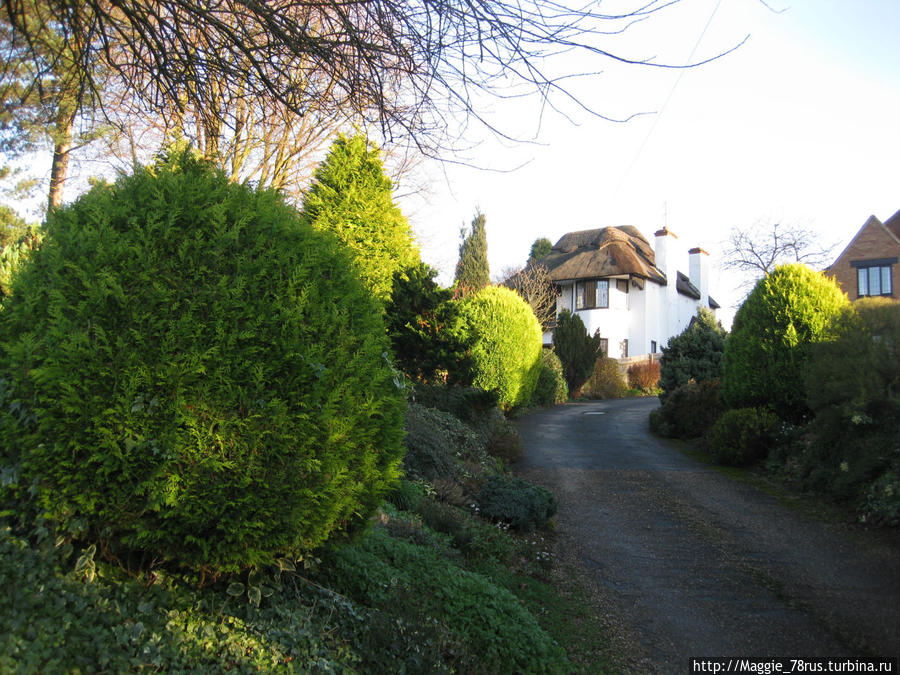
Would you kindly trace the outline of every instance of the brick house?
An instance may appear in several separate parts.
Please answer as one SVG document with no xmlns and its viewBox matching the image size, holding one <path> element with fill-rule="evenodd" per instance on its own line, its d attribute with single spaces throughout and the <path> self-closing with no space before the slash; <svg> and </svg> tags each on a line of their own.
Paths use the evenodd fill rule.
<svg viewBox="0 0 900 675">
<path fill-rule="evenodd" d="M 826 274 L 834 279 L 852 301 L 861 297 L 872 296 L 898 297 L 894 290 L 900 282 L 900 273 L 897 268 L 900 260 L 900 210 L 883 223 L 872 214 L 866 222 L 833 264 L 825 270 Z"/>
</svg>

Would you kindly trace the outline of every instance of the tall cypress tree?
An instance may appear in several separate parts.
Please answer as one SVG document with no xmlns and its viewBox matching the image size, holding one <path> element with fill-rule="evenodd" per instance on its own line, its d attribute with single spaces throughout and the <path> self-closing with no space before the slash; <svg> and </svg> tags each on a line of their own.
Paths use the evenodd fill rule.
<svg viewBox="0 0 900 675">
<path fill-rule="evenodd" d="M 470 232 L 466 235 L 463 229 L 463 237 L 459 251 L 459 260 L 456 268 L 455 283 L 459 295 L 465 295 L 476 292 L 490 284 L 490 276 L 487 252 L 487 242 L 485 224 L 486 220 L 484 214 L 477 210 L 473 219 Z"/>
<path fill-rule="evenodd" d="M 391 297 L 394 273 L 419 265 L 420 256 L 408 221 L 393 201 L 391 181 L 385 174 L 378 150 L 361 135 L 348 138 L 341 134 L 333 144 L 325 160 L 315 172 L 314 181 L 304 200 L 303 212 L 315 229 L 331 231 L 350 249 L 356 261 L 360 277 L 372 293 L 384 302 Z"/>
</svg>

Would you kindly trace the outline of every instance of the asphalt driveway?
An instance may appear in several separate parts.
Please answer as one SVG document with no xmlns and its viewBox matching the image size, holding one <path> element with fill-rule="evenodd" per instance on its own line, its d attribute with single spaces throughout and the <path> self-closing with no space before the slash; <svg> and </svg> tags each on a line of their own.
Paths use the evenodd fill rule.
<svg viewBox="0 0 900 675">
<path fill-rule="evenodd" d="M 689 657 L 897 657 L 900 653 L 900 547 L 894 534 L 863 530 L 854 524 L 808 512 L 743 481 L 738 481 L 686 455 L 679 444 L 658 439 L 648 432 L 648 413 L 659 404 L 656 399 L 626 399 L 561 405 L 525 416 L 516 421 L 525 446 L 525 459 L 515 466 L 516 473 L 553 490 L 561 501 L 557 522 L 559 555 L 576 561 L 597 590 L 596 601 L 628 638 L 635 653 L 633 670 L 667 673 L 688 673 Z"/>
</svg>

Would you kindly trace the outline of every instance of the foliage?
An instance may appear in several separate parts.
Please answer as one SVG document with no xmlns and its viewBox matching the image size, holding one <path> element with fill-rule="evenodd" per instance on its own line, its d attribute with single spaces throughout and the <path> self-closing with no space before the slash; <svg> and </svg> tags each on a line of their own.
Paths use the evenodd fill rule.
<svg viewBox="0 0 900 675">
<path fill-rule="evenodd" d="M 29 228 L 28 224 L 11 208 L 4 204 L 0 204 L 0 249 L 19 242 L 27 232 Z"/>
<path fill-rule="evenodd" d="M 900 421 L 900 392 L 896 391 L 896 384 L 900 379 L 900 303 L 886 298 L 864 298 L 844 307 L 833 319 L 826 332 L 827 339 L 813 346 L 807 377 L 807 394 L 810 408 L 818 415 L 836 415 L 845 423 L 856 415 L 867 415 L 880 421 Z"/>
<path fill-rule="evenodd" d="M 593 371 L 582 389 L 582 395 L 595 399 L 604 399 L 619 398 L 625 395 L 628 390 L 617 360 L 603 355 L 595 361 Z"/>
<path fill-rule="evenodd" d="M 451 301 L 453 290 L 440 288 L 433 279 L 437 272 L 424 263 L 394 273 L 391 296 L 386 308 L 385 320 L 397 366 L 412 379 L 427 382 L 437 382 L 445 378 L 452 383 L 465 383 L 471 380 L 470 365 L 466 355 L 466 346 L 454 329 L 457 317 L 457 305 Z"/>
<path fill-rule="evenodd" d="M 546 525 L 548 520 L 556 514 L 558 505 L 555 497 L 543 487 L 532 484 L 520 478 L 509 479 L 500 475 L 495 475 L 488 478 L 482 489 L 476 496 L 476 501 L 483 516 L 493 520 L 508 523 L 513 528 L 524 531 L 529 531 Z"/>
<path fill-rule="evenodd" d="M 527 267 L 531 265 L 547 255 L 551 252 L 553 245 L 551 241 L 545 237 L 542 237 L 535 240 L 531 246 L 527 263 Z"/>
<path fill-rule="evenodd" d="M 340 603 L 315 587 L 300 587 L 294 578 L 284 577 L 270 589 L 274 592 L 258 608 L 242 598 L 232 598 L 220 588 L 197 590 L 196 584 L 174 578 L 159 579 L 152 585 L 114 576 L 102 564 L 90 582 L 74 565 L 71 545 L 56 547 L 49 541 L 37 547 L 1 528 L 0 533 L 0 582 L 16 592 L 0 594 L 0 672 L 133 672 L 137 671 L 210 673 L 225 672 L 306 672 L 317 669 L 343 670 L 360 666 L 360 655 L 347 647 L 345 635 L 335 635 L 335 613 L 349 621 L 357 609 L 345 600 Z M 355 630 L 360 633 L 365 629 L 360 618 Z"/>
<path fill-rule="evenodd" d="M 895 527 L 900 525 L 900 476 L 896 471 L 888 470 L 871 483 L 865 495 L 863 510 L 863 517 L 866 522 L 873 522 Z"/>
<path fill-rule="evenodd" d="M 545 332 L 551 330 L 555 326 L 558 290 L 551 280 L 547 268 L 541 265 L 531 264 L 522 269 L 516 271 L 502 284 L 515 291 L 530 305 Z"/>
<path fill-rule="evenodd" d="M 732 331 L 725 348 L 722 387 L 722 397 L 730 407 L 751 407 L 768 406 L 783 419 L 801 419 L 807 412 L 805 383 L 806 367 L 809 359 L 810 345 L 823 339 L 828 320 L 847 304 L 847 299 L 833 280 L 800 264 L 782 265 L 759 281 L 735 315 Z"/>
<path fill-rule="evenodd" d="M 391 294 L 395 272 L 416 266 L 420 261 L 409 224 L 393 201 L 391 181 L 385 176 L 378 150 L 370 145 L 365 137 L 358 135 L 351 138 L 340 135 L 332 145 L 327 157 L 315 172 L 314 181 L 304 198 L 303 213 L 315 229 L 332 233 L 350 249 L 361 278 L 370 292 L 383 301 L 387 301 Z"/>
<path fill-rule="evenodd" d="M 706 308 L 699 307 L 696 315 L 682 332 L 668 341 L 668 345 L 662 348 L 659 385 L 661 389 L 660 398 L 663 403 L 669 393 L 691 380 L 698 382 L 706 380 L 719 380 L 722 376 L 722 364 L 725 348 L 726 333 L 712 311 Z"/>
<path fill-rule="evenodd" d="M 707 445 L 710 454 L 716 463 L 733 466 L 742 466 L 752 464 L 765 458 L 773 442 L 773 430 L 780 420 L 772 412 L 764 408 L 739 408 L 725 411 L 713 425 L 709 431 Z"/>
<path fill-rule="evenodd" d="M 33 250 L 39 246 L 42 240 L 42 232 L 34 226 L 26 226 L 8 233 L 13 237 L 13 232 L 17 233 L 16 238 L 0 248 L 0 301 L 12 294 L 13 280 Z"/>
<path fill-rule="evenodd" d="M 104 542 L 111 555 L 124 556 L 126 547 L 213 572 L 269 563 L 279 556 L 297 556 L 321 544 L 332 532 L 363 522 L 400 473 L 403 393 L 386 358 L 387 341 L 379 309 L 356 278 L 344 273 L 349 260 L 333 240 L 314 231 L 275 194 L 238 185 L 187 154 L 178 154 L 109 186 L 98 186 L 72 205 L 52 212 L 45 227 L 45 239 L 17 278 L 16 292 L 0 311 L 0 371 L 12 390 L 10 403 L 1 407 L 0 438 L 7 464 L 21 464 L 20 490 L 36 490 L 43 507 L 64 531 Z"/>
<path fill-rule="evenodd" d="M 540 326 L 529 305 L 513 291 L 500 287 L 485 287 L 481 291 L 467 296 L 459 302 L 460 334 L 470 348 L 470 354 L 473 371 L 473 386 L 497 392 L 500 405 L 506 410 L 527 404 L 534 390 L 540 370 L 540 355 L 542 347 L 542 334 Z"/>
<path fill-rule="evenodd" d="M 440 477 L 453 477 L 461 471 L 459 464 L 463 461 L 470 461 L 484 464 L 488 463 L 487 443 L 470 428 L 456 417 L 446 412 L 409 402 L 406 417 L 404 443 L 407 449 L 404 458 L 404 467 L 408 476 L 431 481 Z"/>
<path fill-rule="evenodd" d="M 461 233 L 461 242 L 459 250 L 459 259 L 456 267 L 454 284 L 459 295 L 464 296 L 476 293 L 490 284 L 490 274 L 487 250 L 486 221 L 485 215 L 478 211 L 472 221 L 471 228 L 467 234 L 464 229 Z"/>
<path fill-rule="evenodd" d="M 563 672 L 564 654 L 541 629 L 536 621 L 509 591 L 492 583 L 488 578 L 450 563 L 438 552 L 390 537 L 383 528 L 377 528 L 357 544 L 335 547 L 321 568 L 327 582 L 360 604 L 379 610 L 395 606 L 399 597 L 405 598 L 418 612 L 418 622 L 440 626 L 446 632 L 448 644 L 455 649 L 446 651 L 449 655 L 460 649 L 466 660 L 454 664 L 459 671 L 471 671 L 475 664 L 468 660 L 477 654 L 477 668 L 486 672 Z"/>
<path fill-rule="evenodd" d="M 806 387 L 809 404 L 816 416 L 808 428 L 809 443 L 782 457 L 783 464 L 807 484 L 843 499 L 857 500 L 864 512 L 871 510 L 865 503 L 886 496 L 873 483 L 887 472 L 894 470 L 900 456 L 896 439 L 900 433 L 900 398 L 895 388 L 900 373 L 897 350 L 900 346 L 900 303 L 880 298 L 866 298 L 846 306 L 833 317 L 821 342 L 813 345 L 808 369 Z"/>
<path fill-rule="evenodd" d="M 628 388 L 639 390 L 642 394 L 651 394 L 657 391 L 659 382 L 661 369 L 660 362 L 648 357 L 647 360 L 632 364 L 627 370 Z"/>
<path fill-rule="evenodd" d="M 568 390 L 563 373 L 562 363 L 553 349 L 543 349 L 541 355 L 541 368 L 531 402 L 532 406 L 549 406 L 566 402 L 568 398 Z"/>
<path fill-rule="evenodd" d="M 719 393 L 719 383 L 716 379 L 697 382 L 692 380 L 671 392 L 662 406 L 651 413 L 650 426 L 653 432 L 665 437 L 684 439 L 690 439 L 702 437 L 712 427 L 724 410 Z"/>
<path fill-rule="evenodd" d="M 594 364 L 601 353 L 600 340 L 599 336 L 589 336 L 581 319 L 578 315 L 564 309 L 558 316 L 553 336 L 553 342 L 554 350 L 562 363 L 563 371 L 570 396 L 577 396 L 581 388 L 594 370 Z"/>
</svg>

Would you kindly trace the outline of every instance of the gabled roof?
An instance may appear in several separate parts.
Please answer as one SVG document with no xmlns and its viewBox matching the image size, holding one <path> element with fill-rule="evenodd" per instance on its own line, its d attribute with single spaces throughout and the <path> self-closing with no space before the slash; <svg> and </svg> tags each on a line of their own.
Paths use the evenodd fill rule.
<svg viewBox="0 0 900 675">
<path fill-rule="evenodd" d="M 884 227 L 889 231 L 900 241 L 900 210 L 898 210 L 893 216 L 883 223 Z"/>
<path fill-rule="evenodd" d="M 636 227 L 622 226 L 572 232 L 565 235 L 555 244 L 550 253 L 536 262 L 547 267 L 551 281 L 561 281 L 631 275 L 651 280 L 662 285 L 666 283 L 665 275 L 656 267 L 653 249 Z"/>
</svg>

